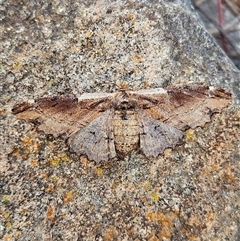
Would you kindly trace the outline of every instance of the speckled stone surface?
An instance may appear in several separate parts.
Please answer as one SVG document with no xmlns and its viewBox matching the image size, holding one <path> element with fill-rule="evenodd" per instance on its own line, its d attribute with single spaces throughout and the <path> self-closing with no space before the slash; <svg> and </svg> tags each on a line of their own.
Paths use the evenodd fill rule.
<svg viewBox="0 0 240 241">
<path fill-rule="evenodd" d="M 240 239 L 240 193 L 239 189 L 240 133 L 240 113 L 239 109 L 240 97 L 240 73 L 207 34 L 188 1 L 65 1 L 0 1 L 0 148 L 0 240 L 105 240 L 147 240 L 151 241 L 164 240 L 187 240 L 236 241 Z M 79 95 L 85 92 L 115 92 L 119 83 L 125 81 L 132 90 L 150 87 L 165 87 L 171 84 L 204 84 L 217 86 L 230 90 L 233 95 L 232 105 L 222 113 L 215 115 L 212 121 L 204 127 L 186 131 L 185 144 L 173 150 L 166 150 L 162 157 L 147 159 L 138 149 L 122 160 L 97 165 L 83 157 L 79 158 L 69 152 L 65 143 L 60 139 L 54 139 L 36 131 L 34 125 L 17 120 L 10 110 L 16 102 L 31 101 L 36 98 L 61 93 L 72 93 Z"/>
</svg>

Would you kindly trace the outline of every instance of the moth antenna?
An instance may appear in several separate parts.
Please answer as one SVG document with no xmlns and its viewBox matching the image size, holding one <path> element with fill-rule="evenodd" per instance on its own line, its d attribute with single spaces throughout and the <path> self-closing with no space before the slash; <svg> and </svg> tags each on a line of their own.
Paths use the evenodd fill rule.
<svg viewBox="0 0 240 241">
<path fill-rule="evenodd" d="M 128 91 L 129 89 L 128 84 L 125 82 L 119 82 L 121 83 L 117 84 L 117 87 L 119 91 Z"/>
<path fill-rule="evenodd" d="M 148 89 L 150 87 L 150 83 L 147 81 L 145 81 L 143 87 L 144 89 Z"/>
</svg>

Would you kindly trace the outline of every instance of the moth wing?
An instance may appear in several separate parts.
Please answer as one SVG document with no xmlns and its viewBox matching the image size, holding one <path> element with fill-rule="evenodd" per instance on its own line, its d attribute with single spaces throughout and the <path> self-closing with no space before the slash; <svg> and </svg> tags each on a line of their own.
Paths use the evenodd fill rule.
<svg viewBox="0 0 240 241">
<path fill-rule="evenodd" d="M 22 119 L 29 122 L 34 122 L 38 124 L 38 129 L 43 131 L 47 134 L 51 134 L 55 137 L 63 135 L 67 138 L 68 136 L 82 128 L 100 115 L 104 111 L 109 107 L 109 104 L 112 98 L 111 94 L 101 93 L 103 94 L 86 94 L 79 97 L 79 102 L 76 96 L 71 94 L 52 97 L 46 97 L 38 99 L 34 104 L 24 103 L 15 106 L 12 110 L 13 114 L 15 114 L 18 119 Z"/>
<path fill-rule="evenodd" d="M 153 118 L 161 121 L 176 128 L 181 130 L 185 130 L 188 128 L 195 128 L 198 126 L 203 126 L 209 121 L 213 113 L 220 112 L 223 108 L 227 106 L 231 100 L 231 94 L 219 88 L 215 88 L 203 86 L 194 86 L 190 87 L 168 87 L 167 90 L 162 89 L 144 90 L 135 93 L 135 98 L 138 98 L 139 107 L 143 109 L 149 115 Z"/>
<path fill-rule="evenodd" d="M 175 128 L 159 121 L 155 119 L 154 119 L 145 113 L 141 111 L 139 111 L 138 116 L 141 128 L 142 128 L 142 132 L 140 134 L 140 147 L 145 155 L 148 157 L 152 156 L 155 157 L 163 153 L 166 148 L 173 148 L 177 145 L 182 143 L 183 135 L 183 133 Z"/>
<path fill-rule="evenodd" d="M 68 140 L 68 144 L 71 150 L 80 156 L 81 155 L 86 155 L 90 160 L 94 160 L 96 162 L 106 161 L 115 157 L 116 155 L 113 132 L 112 119 L 113 114 L 111 108 L 103 113 L 98 117 L 91 122 L 86 126 L 77 132 L 70 136 Z"/>
</svg>

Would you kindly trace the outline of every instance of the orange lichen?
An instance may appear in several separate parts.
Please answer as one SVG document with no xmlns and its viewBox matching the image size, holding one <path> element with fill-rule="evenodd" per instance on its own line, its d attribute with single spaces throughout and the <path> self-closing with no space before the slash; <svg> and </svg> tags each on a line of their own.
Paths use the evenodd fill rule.
<svg viewBox="0 0 240 241">
<path fill-rule="evenodd" d="M 22 138 L 21 141 L 23 145 L 31 145 L 32 143 L 32 139 L 30 137 L 26 136 Z"/>
<path fill-rule="evenodd" d="M 133 14 L 127 14 L 126 19 L 131 20 L 135 17 L 134 16 Z"/>
<path fill-rule="evenodd" d="M 12 149 L 12 150 L 10 154 L 18 157 L 20 154 L 20 149 L 19 148 L 16 148 Z"/>
<path fill-rule="evenodd" d="M 140 55 L 136 53 L 134 53 L 131 57 L 132 62 L 137 63 L 141 63 L 142 61 L 142 59 Z"/>
<path fill-rule="evenodd" d="M 149 241 L 160 241 L 155 235 L 155 233 L 151 233 L 147 239 Z"/>
<path fill-rule="evenodd" d="M 31 166 L 36 167 L 40 166 L 39 165 L 37 160 L 30 160 L 30 162 Z"/>
<path fill-rule="evenodd" d="M 132 228 L 128 230 L 127 231 L 128 236 L 132 236 L 134 233 L 134 228 Z"/>
<path fill-rule="evenodd" d="M 3 241 L 9 241 L 14 240 L 12 238 L 12 234 L 5 234 L 3 237 Z"/>
<path fill-rule="evenodd" d="M 192 226 L 200 226 L 202 222 L 202 220 L 196 215 L 192 214 L 186 222 L 187 225 Z"/>
<path fill-rule="evenodd" d="M 156 213 L 150 212 L 149 211 L 146 215 L 147 219 L 151 221 L 160 223 L 161 227 L 161 231 L 158 233 L 158 237 L 161 238 L 170 239 L 171 235 L 171 230 L 173 225 L 172 223 L 172 219 L 176 216 L 172 212 L 167 215 L 163 213 L 159 212 L 154 212 Z"/>
<path fill-rule="evenodd" d="M 53 191 L 54 187 L 54 185 L 53 184 L 49 184 L 47 188 L 45 188 L 45 192 L 49 193 Z"/>
<path fill-rule="evenodd" d="M 54 210 L 52 206 L 50 205 L 49 205 L 46 212 L 46 215 L 49 220 L 53 221 L 54 217 Z"/>
<path fill-rule="evenodd" d="M 222 179 L 224 181 L 232 183 L 235 182 L 239 182 L 239 180 L 234 174 L 232 170 L 232 166 L 230 165 L 226 165 L 224 169 L 224 171 Z"/>
<path fill-rule="evenodd" d="M 110 226 L 106 231 L 104 237 L 103 236 L 104 241 L 110 241 L 114 240 L 115 235 L 116 237 L 117 232 L 114 226 Z"/>
<path fill-rule="evenodd" d="M 5 116 L 7 112 L 7 110 L 5 109 L 1 109 L 0 111 L 0 115 Z"/>
</svg>

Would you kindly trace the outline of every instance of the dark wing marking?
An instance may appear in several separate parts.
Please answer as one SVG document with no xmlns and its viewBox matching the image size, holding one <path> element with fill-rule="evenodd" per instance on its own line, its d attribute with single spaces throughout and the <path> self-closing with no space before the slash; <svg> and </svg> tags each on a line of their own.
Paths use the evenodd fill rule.
<svg viewBox="0 0 240 241">
<path fill-rule="evenodd" d="M 217 88 L 210 88 L 203 86 L 193 86 L 191 87 L 168 87 L 167 90 L 162 89 L 144 90 L 132 92 L 133 97 L 137 99 L 139 107 L 141 108 L 149 115 L 153 118 L 161 121 L 176 128 L 181 130 L 185 130 L 188 128 L 195 128 L 198 126 L 204 126 L 210 119 L 213 113 L 218 112 L 222 109 L 228 105 L 231 99 L 231 94 L 221 89 Z"/>
<path fill-rule="evenodd" d="M 89 159 L 97 162 L 106 161 L 115 157 L 116 155 L 113 132 L 112 119 L 113 111 L 110 109 L 103 113 L 86 126 L 74 134 L 70 136 L 68 140 L 68 144 L 71 150 L 79 155 L 86 155 Z"/>
<path fill-rule="evenodd" d="M 177 145 L 182 143 L 183 135 L 183 133 L 175 128 L 159 121 L 152 118 L 148 115 L 145 113 L 141 111 L 139 111 L 138 115 L 140 126 L 142 127 L 142 131 L 140 134 L 140 147 L 145 155 L 148 157 L 153 156 L 153 157 L 157 157 L 158 155 L 163 153 L 166 148 L 173 148 Z"/>
<path fill-rule="evenodd" d="M 109 104 L 112 98 L 112 94 L 104 94 L 97 93 L 93 94 L 87 94 L 80 96 L 79 101 L 73 94 L 67 95 L 63 95 L 52 97 L 47 97 L 38 99 L 34 104 L 23 103 L 15 106 L 12 111 L 18 118 L 29 122 L 34 121 L 38 123 L 38 129 L 43 131 L 47 134 L 51 134 L 56 137 L 65 134 L 66 138 L 77 131 L 85 126 L 100 115 L 104 111 L 109 108 Z"/>
</svg>

